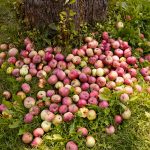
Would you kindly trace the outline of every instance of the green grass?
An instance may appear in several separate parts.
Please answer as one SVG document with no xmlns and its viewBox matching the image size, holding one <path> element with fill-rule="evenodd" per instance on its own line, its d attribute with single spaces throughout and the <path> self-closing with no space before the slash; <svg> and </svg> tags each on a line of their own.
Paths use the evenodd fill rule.
<svg viewBox="0 0 150 150">
<path fill-rule="evenodd" d="M 1 0 L 0 3 L 0 43 L 6 42 L 9 43 L 17 43 L 19 38 L 17 37 L 19 37 L 18 32 L 20 28 L 18 21 L 16 18 L 16 14 L 14 8 L 14 2 L 16 2 L 16 0 Z"/>
<path fill-rule="evenodd" d="M 142 78 L 143 77 L 139 76 L 139 84 L 143 87 L 144 91 L 142 93 L 134 92 L 128 105 L 132 112 L 132 116 L 131 119 L 125 121 L 117 128 L 117 132 L 111 136 L 106 135 L 104 131 L 104 126 L 109 123 L 106 121 L 112 121 L 112 115 L 114 110 L 112 109 L 111 116 L 107 111 L 102 113 L 96 108 L 92 108 L 97 111 L 98 119 L 94 121 L 90 121 L 77 117 L 76 117 L 74 121 L 68 124 L 64 123 L 57 127 L 53 127 L 53 130 L 48 133 L 44 136 L 44 142 L 42 146 L 37 149 L 42 150 L 63 150 L 67 141 L 69 140 L 73 140 L 77 142 L 79 146 L 79 150 L 89 150 L 85 146 L 85 139 L 75 133 L 77 126 L 83 126 L 89 129 L 90 134 L 94 136 L 96 140 L 96 144 L 92 150 L 149 150 L 150 148 L 150 101 L 150 95 L 146 91 L 146 87 L 149 86 Z M 101 39 L 100 34 L 104 31 L 108 31 L 112 37 L 116 38 L 120 37 L 129 42 L 133 49 L 133 53 L 139 58 L 139 54 L 134 49 L 138 47 L 142 47 L 145 53 L 150 53 L 150 48 L 145 43 L 150 40 L 150 1 L 146 0 L 121 0 L 117 1 L 113 0 L 110 2 L 109 9 L 108 18 L 106 22 L 102 23 L 98 23 L 91 28 L 90 26 L 84 26 L 79 34 L 79 37 L 83 37 L 87 35 L 91 35 L 92 32 L 98 32 L 94 37 L 99 40 Z M 41 121 L 40 118 L 35 118 L 32 124 L 26 125 L 23 124 L 23 117 L 27 110 L 23 106 L 21 101 L 15 95 L 20 88 L 21 83 L 18 83 L 14 78 L 10 76 L 5 74 L 6 68 L 0 70 L 0 101 L 8 105 L 11 109 L 10 113 L 13 115 L 13 119 L 4 118 L 0 116 L 0 150 L 27 150 L 32 149 L 21 142 L 21 134 L 26 131 L 32 131 L 34 128 L 39 126 Z M 12 4 L 15 0 L 6 1 L 2 0 L 0 2 L 0 43 L 4 42 L 8 43 L 13 42 L 17 44 L 20 39 L 20 30 L 21 26 L 17 21 L 14 9 Z M 22 35 L 26 34 L 33 38 L 39 48 L 42 48 L 49 43 L 58 42 L 53 40 L 48 39 L 48 35 L 45 33 L 41 34 L 41 32 L 34 29 L 27 32 L 23 32 Z M 2 94 L 4 89 L 10 90 L 13 95 L 12 102 L 4 101 Z M 115 27 L 116 21 L 122 21 L 125 27 L 118 31 Z M 77 38 L 74 43 L 70 43 L 69 47 L 74 47 L 82 44 L 82 41 Z M 38 90 L 36 85 L 36 80 L 29 84 L 34 87 L 33 93 L 36 93 Z M 139 33 L 144 33 L 146 39 L 142 40 L 139 37 Z M 126 15 L 130 15 L 132 19 L 131 21 L 127 21 L 125 18 Z M 56 134 L 60 134 L 62 138 L 54 138 L 53 135 Z M 17 105 L 11 103 L 17 100 Z M 117 94 L 113 97 L 112 95 L 112 99 L 116 99 Z M 150 64 L 144 64 L 147 66 Z M 70 49 L 67 51 L 69 53 Z M 118 104 L 113 104 L 116 106 Z"/>
</svg>

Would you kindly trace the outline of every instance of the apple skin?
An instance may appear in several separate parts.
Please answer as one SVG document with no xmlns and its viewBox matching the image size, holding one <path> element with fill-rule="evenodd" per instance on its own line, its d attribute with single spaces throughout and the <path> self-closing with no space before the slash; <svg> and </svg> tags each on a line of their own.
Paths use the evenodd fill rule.
<svg viewBox="0 0 150 150">
<path fill-rule="evenodd" d="M 42 111 L 40 115 L 41 115 L 41 119 L 45 121 L 49 121 L 48 122 L 53 120 L 55 116 L 54 114 L 47 109 L 46 109 Z"/>
<path fill-rule="evenodd" d="M 52 95 L 51 100 L 51 102 L 56 103 L 62 102 L 61 101 L 61 96 L 57 94 L 53 94 L 55 95 Z"/>
<path fill-rule="evenodd" d="M 86 74 L 82 73 L 79 75 L 79 80 L 82 82 L 87 82 L 88 79 Z"/>
<path fill-rule="evenodd" d="M 107 127 L 106 129 L 106 133 L 110 135 L 115 133 L 115 127 L 111 125 L 112 126 Z"/>
<path fill-rule="evenodd" d="M 116 26 L 118 29 L 122 29 L 124 26 L 123 22 L 119 21 L 121 22 L 117 22 Z"/>
<path fill-rule="evenodd" d="M 43 141 L 42 138 L 38 137 L 35 137 L 32 142 L 31 145 L 33 147 L 37 147 L 41 145 Z"/>
<path fill-rule="evenodd" d="M 89 111 L 88 108 L 84 107 L 83 107 L 79 109 L 78 114 L 80 117 L 85 118 L 87 117 Z"/>
<path fill-rule="evenodd" d="M 55 114 L 55 117 L 52 122 L 55 126 L 56 126 L 62 123 L 63 120 L 62 116 L 57 114 L 56 116 Z"/>
<path fill-rule="evenodd" d="M 128 119 L 131 117 L 131 113 L 130 109 L 125 110 L 122 114 L 122 118 L 127 120 Z"/>
<path fill-rule="evenodd" d="M 74 114 L 77 112 L 78 112 L 78 108 L 76 104 L 72 104 L 68 107 L 69 111 L 70 112 Z"/>
<path fill-rule="evenodd" d="M 116 115 L 114 119 L 114 120 L 116 124 L 121 124 L 123 120 L 124 119 L 120 116 L 122 115 Z"/>
<path fill-rule="evenodd" d="M 33 131 L 33 135 L 36 137 L 43 136 L 44 134 L 44 130 L 41 128 L 37 128 Z"/>
<path fill-rule="evenodd" d="M 79 96 L 77 95 L 73 95 L 72 99 L 76 104 L 79 100 Z"/>
<path fill-rule="evenodd" d="M 99 103 L 99 107 L 103 109 L 106 108 L 110 107 L 109 106 L 109 103 L 106 101 L 102 101 Z"/>
<path fill-rule="evenodd" d="M 49 108 L 50 112 L 55 113 L 57 113 L 59 109 L 59 105 L 55 103 L 51 103 L 53 104 L 50 104 Z"/>
<path fill-rule="evenodd" d="M 120 95 L 120 101 L 124 103 L 128 102 L 129 100 L 130 99 L 128 94 L 124 93 Z"/>
<path fill-rule="evenodd" d="M 61 105 L 59 108 L 59 113 L 61 114 L 65 114 L 68 110 L 68 109 L 67 105 Z"/>
<path fill-rule="evenodd" d="M 6 100 L 7 98 L 7 100 L 11 98 L 11 93 L 9 91 L 5 91 L 4 90 L 3 95 L 5 98 Z"/>
<path fill-rule="evenodd" d="M 24 104 L 25 108 L 29 108 L 28 109 L 34 106 L 35 104 L 35 99 L 31 97 L 26 97 L 24 100 Z"/>
<path fill-rule="evenodd" d="M 80 109 L 81 108 L 87 105 L 87 101 L 84 99 L 79 99 L 78 103 L 77 101 L 77 105 Z"/>
<path fill-rule="evenodd" d="M 30 93 L 31 89 L 30 85 L 26 83 L 23 83 L 21 87 L 24 93 L 25 91 L 26 95 L 28 93 Z"/>
<path fill-rule="evenodd" d="M 70 90 L 69 89 L 65 87 L 61 87 L 59 90 L 59 94 L 63 97 L 67 97 L 70 93 Z"/>
<path fill-rule="evenodd" d="M 39 91 L 37 94 L 37 98 L 40 99 L 44 98 L 45 96 L 46 98 L 46 92 L 44 91 Z"/>
<path fill-rule="evenodd" d="M 0 112 L 4 112 L 3 111 L 7 110 L 7 108 L 4 104 L 0 104 Z"/>
<path fill-rule="evenodd" d="M 77 56 L 74 56 L 72 60 L 72 61 L 75 65 L 79 65 L 81 61 L 81 57 Z"/>
<path fill-rule="evenodd" d="M 32 143 L 31 142 L 33 139 L 33 135 L 29 132 L 25 132 L 27 133 L 24 133 L 22 137 L 22 141 L 26 144 Z"/>
<path fill-rule="evenodd" d="M 48 83 L 51 85 L 53 85 L 57 83 L 58 81 L 58 79 L 56 75 L 51 75 L 48 79 Z"/>
<path fill-rule="evenodd" d="M 93 147 L 94 147 L 96 141 L 95 141 L 94 137 L 90 136 L 87 136 L 86 141 L 86 146 L 90 148 Z"/>
<path fill-rule="evenodd" d="M 87 49 L 86 50 L 86 55 L 90 57 L 92 57 L 94 54 L 93 49 L 89 48 Z"/>
<path fill-rule="evenodd" d="M 29 113 L 27 113 L 24 117 L 24 122 L 28 124 L 32 122 L 33 120 L 33 115 Z"/>
<path fill-rule="evenodd" d="M 78 150 L 78 147 L 76 143 L 72 141 L 69 141 L 66 145 L 66 150 Z"/>
<path fill-rule="evenodd" d="M 40 112 L 40 108 L 38 106 L 34 106 L 30 108 L 29 111 L 31 114 L 37 116 Z"/>
<path fill-rule="evenodd" d="M 93 105 L 97 105 L 98 103 L 98 102 L 97 98 L 93 97 L 90 97 L 88 100 L 88 104 Z"/>
<path fill-rule="evenodd" d="M 85 127 L 82 127 L 78 128 L 77 132 L 80 133 L 81 133 L 82 136 L 86 137 L 88 135 L 88 131 Z"/>
<path fill-rule="evenodd" d="M 88 100 L 89 96 L 89 93 L 86 91 L 82 91 L 79 95 L 80 99 Z"/>
<path fill-rule="evenodd" d="M 73 113 L 69 112 L 68 112 L 63 115 L 63 119 L 65 122 L 69 122 L 74 119 L 74 117 Z"/>
<path fill-rule="evenodd" d="M 95 120 L 96 118 L 96 112 L 93 110 L 89 110 L 87 116 L 88 120 Z"/>
<path fill-rule="evenodd" d="M 62 100 L 62 104 L 65 105 L 69 106 L 70 105 L 72 104 L 72 99 L 69 97 L 64 97 Z"/>
<path fill-rule="evenodd" d="M 46 92 L 46 96 L 49 97 L 50 97 L 55 94 L 55 91 L 53 90 L 49 90 Z"/>
</svg>

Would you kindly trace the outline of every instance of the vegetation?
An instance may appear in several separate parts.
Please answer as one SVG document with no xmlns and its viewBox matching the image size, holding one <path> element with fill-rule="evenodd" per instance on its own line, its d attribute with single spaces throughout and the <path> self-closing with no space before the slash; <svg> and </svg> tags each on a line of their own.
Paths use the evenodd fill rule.
<svg viewBox="0 0 150 150">
<path fill-rule="evenodd" d="M 63 42 L 62 35 L 62 30 L 60 30 L 60 24 L 56 25 L 51 25 L 47 28 L 41 29 L 25 29 L 23 32 L 23 23 L 17 21 L 17 17 L 14 8 L 18 9 L 19 3 L 14 0 L 10 0 L 7 2 L 4 0 L 0 0 L 0 43 L 4 42 L 13 43 L 22 48 L 21 42 L 25 36 L 29 36 L 34 42 L 37 48 L 40 49 L 48 45 L 59 45 L 64 47 L 64 53 L 69 53 L 73 47 L 77 47 L 81 45 L 85 36 L 92 36 L 98 40 L 101 40 L 101 34 L 103 31 L 107 31 L 115 38 L 121 37 L 123 40 L 127 40 L 132 47 L 132 51 L 136 57 L 140 57 L 141 54 L 135 48 L 141 47 L 144 51 L 143 55 L 150 53 L 150 46 L 148 43 L 150 39 L 150 1 L 146 0 L 117 0 L 119 1 L 113 0 L 109 3 L 108 17 L 105 22 L 95 24 L 91 26 L 86 24 L 82 25 L 80 31 L 74 31 L 76 29 L 66 28 L 67 36 L 65 43 Z M 149 150 L 150 144 L 150 132 L 149 128 L 150 124 L 150 94 L 147 93 L 146 88 L 150 85 L 144 81 L 142 76 L 139 73 L 139 84 L 143 87 L 144 91 L 141 93 L 135 91 L 130 100 L 129 104 L 128 104 L 132 112 L 132 116 L 130 120 L 124 122 L 119 127 L 115 135 L 109 136 L 104 133 L 103 125 L 99 119 L 97 119 L 94 123 L 77 117 L 75 119 L 72 123 L 63 124 L 55 128 L 44 136 L 44 142 L 38 150 L 62 150 L 68 140 L 73 140 L 77 142 L 80 150 L 88 150 L 85 146 L 85 139 L 75 133 L 75 131 L 77 126 L 83 126 L 89 129 L 91 135 L 95 137 L 96 141 L 96 145 L 91 149 L 96 150 Z M 23 106 L 22 101 L 15 96 L 15 93 L 19 90 L 21 83 L 16 81 L 12 76 L 6 75 L 5 71 L 8 64 L 5 64 L 0 70 L 0 103 L 2 102 L 11 108 L 11 112 L 6 112 L 5 117 L 0 116 L 0 150 L 23 150 L 32 149 L 21 142 L 21 135 L 26 131 L 31 131 L 40 124 L 40 120 L 37 116 L 32 124 L 26 125 L 23 124 L 23 116 L 27 111 Z M 12 102 L 16 101 L 15 104 L 4 100 L 2 96 L 2 92 L 7 89 L 13 93 Z M 116 29 L 116 23 L 121 20 L 124 24 L 124 28 L 120 29 Z M 101 113 L 97 113 L 100 119 L 105 120 L 107 125 L 107 119 L 110 120 L 109 116 L 106 111 L 106 117 L 104 114 L 104 118 L 101 117 Z M 35 89 L 33 93 L 37 91 L 36 79 L 30 85 Z M 116 99 L 118 93 L 114 93 L 111 97 L 111 99 Z M 150 65 L 150 64 L 146 63 L 141 65 L 141 67 Z M 145 38 L 141 39 L 140 34 L 144 34 Z M 97 108 L 92 108 L 97 111 Z M 13 118 L 9 115 L 12 114 Z"/>
</svg>

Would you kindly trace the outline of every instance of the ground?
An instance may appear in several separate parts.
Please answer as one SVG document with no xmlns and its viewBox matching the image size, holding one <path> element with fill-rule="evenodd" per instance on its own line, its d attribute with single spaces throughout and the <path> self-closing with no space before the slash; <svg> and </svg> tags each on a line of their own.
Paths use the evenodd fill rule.
<svg viewBox="0 0 150 150">
<path fill-rule="evenodd" d="M 85 139 L 77 136 L 75 130 L 77 126 L 84 126 L 90 130 L 90 134 L 94 136 L 96 140 L 96 144 L 92 150 L 138 150 L 149 150 L 150 144 L 150 128 L 149 130 L 150 122 L 150 101 L 150 94 L 147 93 L 146 88 L 150 85 L 144 81 L 142 76 L 138 73 L 139 84 L 144 88 L 142 93 L 135 91 L 130 100 L 128 105 L 132 112 L 132 117 L 121 125 L 119 127 L 115 135 L 110 136 L 106 135 L 103 130 L 103 126 L 100 120 L 96 120 L 94 123 L 80 118 L 76 118 L 72 123 L 66 124 L 56 127 L 49 133 L 44 138 L 44 143 L 39 149 L 48 149 L 59 150 L 63 148 L 68 140 L 74 140 L 78 143 L 80 150 L 88 150 L 85 147 Z M 150 53 L 150 46 L 146 45 L 149 40 L 150 42 L 150 2 L 146 0 L 122 0 L 116 1 L 114 0 L 109 3 L 108 17 L 104 23 L 98 23 L 92 27 L 84 26 L 81 33 L 79 37 L 83 37 L 87 35 L 93 35 L 96 39 L 100 40 L 100 36 L 103 31 L 108 31 L 113 38 L 121 37 L 123 40 L 127 40 L 132 47 L 134 55 L 138 57 L 141 55 L 134 49 L 139 47 L 143 48 L 145 54 Z M 39 118 L 36 118 L 32 124 L 26 125 L 22 124 L 23 116 L 27 110 L 24 109 L 22 102 L 15 97 L 15 93 L 19 90 L 21 83 L 18 83 L 14 78 L 9 76 L 5 74 L 5 67 L 0 69 L 0 102 L 4 101 L 2 97 L 2 93 L 4 89 L 10 90 L 13 95 L 13 100 L 17 101 L 17 105 L 13 106 L 12 111 L 14 118 L 12 119 L 4 118 L 0 117 L 0 149 L 5 150 L 13 150 L 32 149 L 21 142 L 21 136 L 24 131 L 31 131 L 40 124 L 39 122 Z M 0 43 L 6 42 L 7 43 L 13 43 L 19 47 L 22 47 L 22 40 L 24 36 L 29 35 L 35 42 L 39 48 L 43 48 L 45 44 L 45 46 L 50 42 L 57 43 L 57 41 L 50 41 L 47 35 L 43 33 L 39 38 L 40 31 L 34 29 L 26 30 L 22 32 L 22 23 L 16 19 L 16 12 L 14 9 L 17 3 L 17 9 L 19 4 L 14 0 L 10 0 L 6 2 L 5 0 L 0 0 Z M 82 43 L 81 38 L 76 45 L 71 43 L 72 39 L 68 42 L 69 44 L 66 53 L 70 53 L 70 47 L 74 47 L 79 45 Z M 116 23 L 121 20 L 124 24 L 124 28 L 120 30 L 116 29 Z M 63 137 L 58 139 L 51 136 L 55 134 L 59 134 Z M 36 81 L 35 79 L 31 84 L 34 88 L 35 93 L 37 89 L 35 85 Z M 144 40 L 139 37 L 140 34 L 144 34 L 145 37 Z M 148 66 L 150 64 L 140 64 L 140 67 L 144 66 Z M 12 105 L 10 103 L 4 102 L 8 105 Z M 98 114 L 100 118 L 101 114 Z M 59 41 L 60 45 L 62 43 Z"/>
</svg>

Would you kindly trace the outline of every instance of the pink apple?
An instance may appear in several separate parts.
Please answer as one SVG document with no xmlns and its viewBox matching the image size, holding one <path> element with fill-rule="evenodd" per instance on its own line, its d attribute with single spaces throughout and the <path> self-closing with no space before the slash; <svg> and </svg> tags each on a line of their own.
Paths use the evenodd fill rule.
<svg viewBox="0 0 150 150">
<path fill-rule="evenodd" d="M 57 94 L 55 94 L 51 96 L 51 102 L 56 103 L 60 103 L 61 101 L 61 96 Z"/>
<path fill-rule="evenodd" d="M 78 108 L 76 104 L 71 104 L 71 106 L 70 104 L 68 108 L 69 112 L 70 112 L 74 114 L 74 113 L 78 112 Z"/>
<path fill-rule="evenodd" d="M 32 106 L 29 110 L 30 114 L 37 116 L 40 112 L 40 108 L 37 106 Z"/>
<path fill-rule="evenodd" d="M 90 97 L 88 100 L 88 104 L 93 105 L 97 105 L 98 103 L 98 102 L 97 98 L 93 97 Z"/>
<path fill-rule="evenodd" d="M 121 116 L 120 115 L 116 115 L 114 119 L 115 123 L 117 124 L 121 124 L 123 120 Z"/>
<path fill-rule="evenodd" d="M 88 135 L 88 130 L 86 128 L 82 127 L 81 127 L 79 128 L 78 128 L 77 132 L 81 134 L 81 135 L 85 137 L 86 136 Z"/>
<path fill-rule="evenodd" d="M 100 87 L 99 88 L 98 84 L 97 84 L 93 83 L 95 84 L 90 84 L 90 90 L 93 91 L 99 91 Z M 104 82 L 103 77 L 98 77 L 97 79 L 97 83 L 99 83 L 101 86 L 100 82 L 103 84 L 104 84 Z M 101 82 L 101 81 L 102 81 L 103 82 Z"/>
<path fill-rule="evenodd" d="M 120 43 L 118 41 L 114 41 L 112 44 L 112 48 L 117 49 L 120 47 Z"/>
<path fill-rule="evenodd" d="M 33 139 L 33 135 L 29 132 L 25 132 L 27 133 L 24 133 L 22 137 L 22 141 L 26 144 L 27 144 L 31 143 Z"/>
<path fill-rule="evenodd" d="M 25 115 L 24 118 L 24 122 L 27 123 L 31 123 L 33 120 L 33 115 L 30 113 L 29 113 Z"/>
<path fill-rule="evenodd" d="M 74 119 L 74 115 L 70 112 L 66 112 L 63 116 L 63 119 L 65 122 L 69 122 L 73 120 Z"/>
<path fill-rule="evenodd" d="M 75 69 L 73 69 L 73 71 L 72 69 L 68 75 L 68 77 L 72 80 L 76 79 L 77 77 L 78 79 L 79 74 L 77 70 Z"/>
<path fill-rule="evenodd" d="M 40 99 L 44 98 L 45 96 L 46 98 L 46 92 L 44 91 L 39 91 L 37 94 L 37 98 Z"/>
<path fill-rule="evenodd" d="M 90 86 L 88 83 L 84 83 L 81 85 L 81 89 L 84 91 L 88 90 Z"/>
<path fill-rule="evenodd" d="M 50 104 L 49 108 L 50 112 L 55 113 L 57 113 L 59 109 L 59 105 L 54 103 L 53 103 L 51 104 Z"/>
<path fill-rule="evenodd" d="M 48 65 L 53 69 L 56 68 L 57 64 L 57 61 L 55 59 L 51 59 L 53 60 L 49 61 Z"/>
<path fill-rule="evenodd" d="M 69 141 L 66 145 L 66 150 L 78 150 L 78 147 L 76 143 L 72 141 Z"/>
<path fill-rule="evenodd" d="M 30 108 L 34 106 L 35 104 L 35 99 L 32 97 L 26 97 L 24 101 L 24 107 L 26 108 Z"/>
<path fill-rule="evenodd" d="M 116 71 L 112 71 L 108 74 L 108 78 L 111 80 L 116 80 L 117 76 L 118 78 L 118 73 Z"/>
<path fill-rule="evenodd" d="M 81 63 L 81 58 L 78 56 L 74 56 L 72 60 L 73 64 L 78 65 Z"/>
<path fill-rule="evenodd" d="M 33 135 L 36 137 L 39 137 L 44 135 L 44 130 L 41 128 L 37 128 L 33 131 Z"/>
<path fill-rule="evenodd" d="M 101 108 L 105 108 L 109 107 L 109 103 L 106 101 L 101 101 L 99 104 L 100 109 Z"/>
<path fill-rule="evenodd" d="M 111 125 L 112 126 L 107 127 L 106 129 L 106 133 L 110 135 L 115 133 L 115 127 Z"/>
<path fill-rule="evenodd" d="M 90 75 L 91 73 L 92 72 L 90 67 L 85 67 L 82 69 L 82 73 L 87 74 L 85 75 Z"/>
<path fill-rule="evenodd" d="M 59 113 L 61 114 L 65 114 L 68 110 L 68 109 L 67 105 L 61 105 L 59 108 Z"/>
<path fill-rule="evenodd" d="M 80 99 L 85 99 L 86 101 L 89 97 L 89 93 L 86 91 L 82 91 L 79 95 Z"/>
<path fill-rule="evenodd" d="M 98 87 L 104 87 L 106 84 L 106 78 L 104 77 L 98 77 L 96 82 L 98 82 L 96 83 L 100 86 Z M 96 87 L 95 86 L 95 88 L 96 88 Z"/>
<path fill-rule="evenodd" d="M 87 101 L 83 99 L 80 99 L 77 103 L 78 107 L 81 107 L 79 108 L 86 106 L 87 105 Z"/>
<path fill-rule="evenodd" d="M 57 68 L 63 70 L 65 70 L 67 66 L 65 61 L 59 61 L 57 64 Z"/>
<path fill-rule="evenodd" d="M 62 104 L 65 105 L 69 106 L 70 105 L 72 104 L 72 99 L 69 97 L 64 97 L 62 100 Z"/>
<path fill-rule="evenodd" d="M 65 58 L 63 54 L 59 53 L 58 52 L 55 56 L 55 59 L 58 61 L 63 61 Z"/>
<path fill-rule="evenodd" d="M 57 83 L 58 81 L 58 79 L 56 75 L 51 75 L 48 79 L 48 83 L 51 85 L 53 85 Z"/>
<path fill-rule="evenodd" d="M 132 56 L 127 58 L 127 63 L 131 65 L 133 65 L 137 63 L 137 61 L 136 57 Z"/>
<path fill-rule="evenodd" d="M 55 116 L 54 114 L 47 109 L 44 109 L 41 113 L 40 115 L 42 120 L 48 121 L 48 122 L 53 120 Z"/>
<path fill-rule="evenodd" d="M 39 137 L 35 137 L 32 142 L 31 145 L 33 147 L 37 147 L 41 145 L 43 140 Z"/>
</svg>

